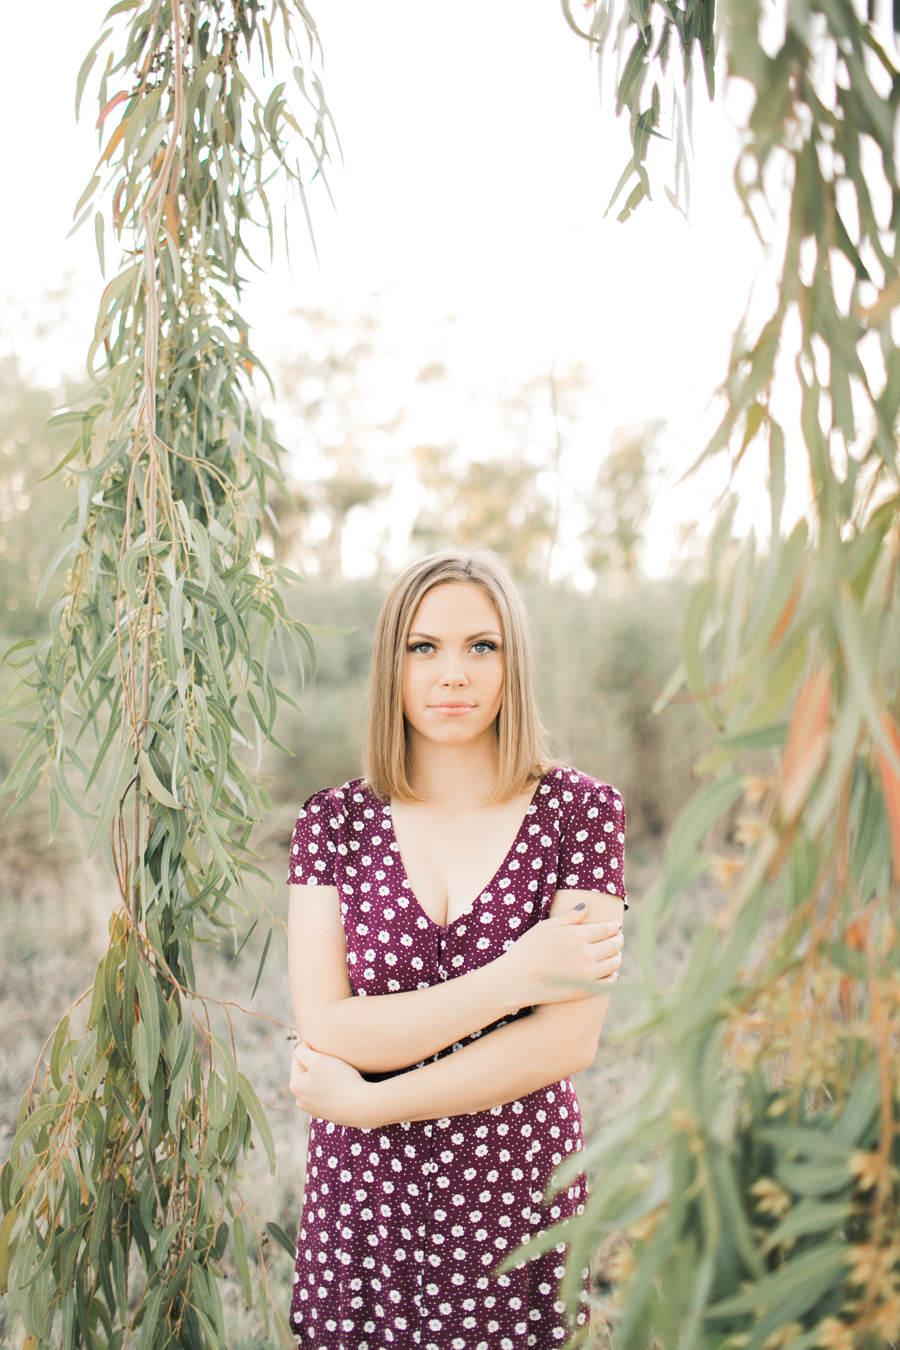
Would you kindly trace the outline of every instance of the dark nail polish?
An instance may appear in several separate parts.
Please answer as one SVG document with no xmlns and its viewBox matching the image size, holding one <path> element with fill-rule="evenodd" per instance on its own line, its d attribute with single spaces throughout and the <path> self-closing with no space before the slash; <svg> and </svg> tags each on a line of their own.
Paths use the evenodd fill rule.
<svg viewBox="0 0 900 1350">
<path fill-rule="evenodd" d="M 584 910 L 586 907 L 586 902 L 583 902 L 574 907 L 576 912 Z"/>
</svg>

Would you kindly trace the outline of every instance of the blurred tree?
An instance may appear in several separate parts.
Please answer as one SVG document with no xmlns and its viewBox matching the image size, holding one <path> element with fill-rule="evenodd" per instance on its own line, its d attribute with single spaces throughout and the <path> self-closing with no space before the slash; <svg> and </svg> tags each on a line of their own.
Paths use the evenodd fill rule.
<svg viewBox="0 0 900 1350">
<path fill-rule="evenodd" d="M 352 511 L 369 505 L 386 492 L 389 484 L 373 475 L 372 465 L 384 459 L 379 442 L 396 431 L 404 417 L 403 409 L 392 411 L 386 420 L 373 418 L 370 368 L 376 355 L 374 344 L 379 322 L 371 311 L 348 319 L 316 309 L 298 309 L 293 312 L 299 331 L 292 354 L 281 362 L 277 374 L 280 405 L 297 417 L 305 466 L 321 465 L 320 471 L 290 485 L 290 499 L 283 497 L 272 503 L 280 531 L 273 542 L 277 557 L 315 567 L 332 580 L 341 574 L 343 539 Z"/>
<path fill-rule="evenodd" d="M 501 417 L 511 447 L 508 454 L 462 463 L 453 445 L 420 445 L 413 450 L 415 466 L 427 495 L 411 533 L 426 551 L 457 545 L 480 544 L 500 551 L 522 578 L 541 577 L 547 585 L 559 526 L 561 506 L 562 461 L 581 413 L 580 398 L 590 385 L 586 367 L 579 363 L 561 372 L 553 368 L 507 390 L 500 404 Z"/>
<path fill-rule="evenodd" d="M 36 1069 L 0 1179 L 0 1287 L 24 1321 L 27 1346 L 221 1350 L 227 1345 L 219 1275 L 228 1242 L 249 1304 L 254 1249 L 267 1337 L 270 1331 L 264 1241 L 294 1247 L 276 1223 L 263 1226 L 246 1208 L 238 1187 L 241 1156 L 258 1140 L 275 1169 L 271 1132 L 256 1091 L 236 1065 L 233 1042 L 212 1034 L 206 997 L 195 990 L 194 945 L 233 931 L 257 866 L 249 841 L 268 797 L 242 752 L 272 739 L 280 688 L 273 681 L 273 648 L 300 667 L 314 656 L 309 631 L 287 611 L 281 585 L 296 579 L 261 550 L 268 494 L 283 487 L 278 445 L 260 411 L 251 378 L 257 363 L 237 303 L 254 223 L 273 233 L 267 186 L 274 174 L 299 194 L 324 164 L 326 109 L 316 72 L 305 67 L 299 39 L 315 53 L 316 28 L 301 0 L 275 0 L 271 8 L 305 102 L 304 131 L 279 82 L 260 103 L 246 78 L 250 56 L 260 54 L 263 80 L 274 75 L 274 33 L 260 6 L 211 0 L 166 0 L 145 9 L 123 0 L 79 70 L 76 106 L 100 49 L 113 37 L 123 55 L 103 60 L 98 92 L 101 158 L 75 212 L 92 218 L 102 268 L 110 229 L 121 265 L 103 293 L 88 364 L 90 392 L 50 424 L 75 428 L 75 441 L 55 466 L 73 476 L 67 538 L 48 565 L 41 593 L 69 566 L 46 632 L 6 653 L 21 677 L 4 708 L 25 735 L 7 784 L 19 807 L 41 786 L 49 794 L 52 842 L 62 802 L 93 822 L 90 850 L 104 849 L 122 898 L 110 922 L 110 945 L 87 995 L 87 1033 L 63 1018 Z M 273 1313 L 281 1339 L 294 1343 L 284 1314 Z M 109 196 L 106 216 L 94 204 L 102 183 Z"/>
<path fill-rule="evenodd" d="M 663 686 L 679 651 L 679 626 L 689 588 L 677 578 L 657 581 L 638 578 L 626 593 L 601 585 L 586 594 L 564 582 L 552 584 L 537 664 L 541 711 L 551 732 L 555 756 L 563 763 L 574 762 L 599 778 L 614 782 L 626 798 L 631 843 L 656 839 L 672 824 L 693 784 L 691 771 L 708 745 L 709 734 L 690 705 L 681 702 L 662 718 L 652 717 L 653 689 Z M 527 595 L 536 620 L 544 608 L 544 588 L 534 585 Z"/>
<path fill-rule="evenodd" d="M 583 535 L 586 565 L 598 576 L 609 571 L 615 571 L 627 584 L 635 579 L 640 570 L 640 554 L 646 521 L 652 498 L 652 475 L 657 452 L 657 440 L 663 426 L 662 422 L 654 421 L 633 429 L 618 429 L 613 433 L 610 451 L 600 463 L 593 489 L 585 502 L 589 524 Z"/>
<path fill-rule="evenodd" d="M 611 35 L 618 54 L 617 109 L 630 112 L 636 183 L 623 215 L 650 193 L 645 157 L 664 96 L 676 97 L 675 52 L 688 81 L 696 46 L 712 93 L 716 43 L 725 41 L 730 79 L 742 81 L 747 118 L 735 179 L 746 209 L 778 268 L 777 288 L 764 321 L 737 333 L 721 398 L 722 422 L 700 459 L 731 449 L 732 463 L 760 454 L 771 502 L 770 539 L 732 540 L 733 501 L 711 540 L 707 573 L 687 604 L 681 662 L 656 705 L 660 710 L 685 682 L 714 737 L 697 772 L 706 779 L 668 835 L 664 872 L 644 902 L 637 945 L 644 1005 L 638 1024 L 655 1035 L 658 1052 L 652 1071 L 585 1159 L 599 1177 L 584 1215 L 546 1238 L 573 1244 L 567 1279 L 573 1290 L 586 1257 L 611 1230 L 622 1233 L 609 1308 L 617 1349 L 744 1350 L 884 1350 L 900 1341 L 900 947 L 897 930 L 900 884 L 900 638 L 897 567 L 900 533 L 897 459 L 900 359 L 892 318 L 900 297 L 900 184 L 894 147 L 900 80 L 894 35 L 849 0 L 815 0 L 763 8 L 756 0 L 733 0 L 717 23 L 713 4 L 596 0 L 589 39 L 601 51 Z M 660 988 L 655 976 L 685 885 L 707 871 L 728 891 L 716 920 L 700 930 L 685 977 L 674 989 Z M 803 458 L 813 493 L 809 517 L 786 530 L 783 519 L 786 447 Z M 733 851 L 717 857 L 703 851 L 704 840 L 741 804 Z M 777 420 L 786 385 L 801 413 L 796 429 Z"/>
<path fill-rule="evenodd" d="M 520 577 L 540 573 L 553 528 L 553 506 L 538 482 L 542 468 L 515 455 L 461 464 L 455 459 L 453 446 L 417 446 L 413 452 L 415 467 L 428 496 L 412 528 L 412 538 L 427 552 L 446 547 L 479 544 L 500 551 Z"/>
<path fill-rule="evenodd" d="M 591 382 L 587 366 L 577 362 L 561 372 L 553 362 L 547 374 L 541 373 L 508 393 L 501 406 L 503 420 L 513 439 L 517 456 L 526 459 L 531 455 L 543 466 L 548 498 L 550 502 L 549 529 L 542 566 L 543 596 L 536 632 L 536 647 L 540 648 L 548 611 L 551 575 L 559 534 L 562 511 L 563 461 L 582 413 L 581 400 Z"/>
<path fill-rule="evenodd" d="M 58 478 L 39 487 L 40 479 L 47 475 L 72 441 L 65 429 L 46 427 L 59 397 L 26 377 L 17 356 L 9 355 L 0 358 L 0 629 L 15 639 L 31 636 L 45 627 L 49 604 L 39 614 L 35 604 L 41 574 L 58 547 L 57 525 L 67 512 L 67 491 Z"/>
</svg>

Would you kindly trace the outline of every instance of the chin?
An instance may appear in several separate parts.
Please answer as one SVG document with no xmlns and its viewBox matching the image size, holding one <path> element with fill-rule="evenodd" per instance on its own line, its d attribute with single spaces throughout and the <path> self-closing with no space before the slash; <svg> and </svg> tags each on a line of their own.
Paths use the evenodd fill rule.
<svg viewBox="0 0 900 1350">
<path fill-rule="evenodd" d="M 428 739 L 445 744 L 466 744 L 480 739 L 489 730 L 489 726 L 474 726 L 470 723 L 466 725 L 455 719 L 444 725 L 431 726 L 425 734 Z"/>
</svg>

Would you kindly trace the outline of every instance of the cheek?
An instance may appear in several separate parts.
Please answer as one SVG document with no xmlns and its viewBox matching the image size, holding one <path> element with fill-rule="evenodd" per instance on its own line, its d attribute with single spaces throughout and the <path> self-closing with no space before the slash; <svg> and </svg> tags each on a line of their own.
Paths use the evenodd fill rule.
<svg viewBox="0 0 900 1350">
<path fill-rule="evenodd" d="M 502 696 L 504 671 L 502 665 L 497 669 L 492 672 L 491 683 L 494 699 L 499 702 Z"/>
</svg>

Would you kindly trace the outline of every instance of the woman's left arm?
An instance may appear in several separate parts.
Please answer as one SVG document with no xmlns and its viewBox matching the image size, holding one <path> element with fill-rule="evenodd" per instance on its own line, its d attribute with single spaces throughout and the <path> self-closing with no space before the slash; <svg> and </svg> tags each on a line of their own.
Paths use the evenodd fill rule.
<svg viewBox="0 0 900 1350">
<path fill-rule="evenodd" d="M 314 1115 L 342 1124 L 373 1128 L 402 1121 L 427 1120 L 484 1110 L 515 1100 L 589 1066 L 595 1057 L 610 996 L 599 996 L 539 1006 L 530 1016 L 511 1022 L 442 1059 L 378 1083 L 369 1083 L 343 1061 L 299 1045 L 294 1051 L 290 1088 L 299 1106 Z M 551 909 L 552 915 L 584 902 L 589 906 L 588 921 L 622 920 L 624 909 L 621 898 L 592 891 L 557 891 Z"/>
</svg>

